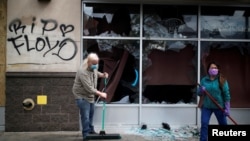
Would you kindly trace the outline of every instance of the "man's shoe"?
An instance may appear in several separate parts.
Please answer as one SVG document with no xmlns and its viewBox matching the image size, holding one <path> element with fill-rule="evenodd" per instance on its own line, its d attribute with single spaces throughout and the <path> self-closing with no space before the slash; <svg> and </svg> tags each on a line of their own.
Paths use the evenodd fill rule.
<svg viewBox="0 0 250 141">
<path fill-rule="evenodd" d="M 98 134 L 94 131 L 90 131 L 89 134 Z"/>
</svg>

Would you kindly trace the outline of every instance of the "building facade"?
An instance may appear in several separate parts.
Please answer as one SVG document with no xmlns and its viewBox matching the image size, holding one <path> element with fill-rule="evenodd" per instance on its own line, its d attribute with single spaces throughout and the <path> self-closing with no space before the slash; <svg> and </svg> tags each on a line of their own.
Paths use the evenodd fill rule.
<svg viewBox="0 0 250 141">
<path fill-rule="evenodd" d="M 78 112 L 71 89 L 73 84 L 75 73 L 86 54 L 90 52 L 96 52 L 100 57 L 100 71 L 107 71 L 110 75 L 107 85 L 100 79 L 98 87 L 101 91 L 105 86 L 108 94 L 106 109 L 105 127 L 110 128 L 129 128 L 146 124 L 153 127 L 160 126 L 162 122 L 168 122 L 171 126 L 188 125 L 199 125 L 200 111 L 197 106 L 199 99 L 196 94 L 197 84 L 206 73 L 206 66 L 209 61 L 216 61 L 221 65 L 222 71 L 229 81 L 231 96 L 231 116 L 240 124 L 250 124 L 250 92 L 249 88 L 250 66 L 250 3 L 245 0 L 237 1 L 211 0 L 189 1 L 181 0 L 159 0 L 155 1 L 145 0 L 136 1 L 130 0 L 123 1 L 99 0 L 24 0 L 20 1 L 6 0 L 1 3 L 1 11 L 6 11 L 1 16 L 1 23 L 6 27 L 1 30 L 1 51 L 3 58 L 1 62 L 1 86 L 0 129 L 4 131 L 18 132 L 23 131 L 77 131 L 81 129 Z M 102 126 L 102 100 L 96 98 L 96 107 L 94 123 L 97 128 Z M 216 123 L 214 116 L 211 123 Z"/>
</svg>

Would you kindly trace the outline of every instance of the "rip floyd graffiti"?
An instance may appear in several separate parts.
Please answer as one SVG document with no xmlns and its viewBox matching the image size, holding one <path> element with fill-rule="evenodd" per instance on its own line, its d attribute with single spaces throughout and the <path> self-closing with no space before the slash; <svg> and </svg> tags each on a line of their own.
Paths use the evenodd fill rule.
<svg viewBox="0 0 250 141">
<path fill-rule="evenodd" d="M 70 37 L 69 37 L 74 30 L 74 26 L 70 24 L 67 25 L 63 24 L 59 25 L 57 21 L 52 19 L 41 19 L 39 23 L 33 16 L 31 24 L 24 24 L 21 19 L 16 19 L 12 20 L 8 26 L 7 51 L 8 56 L 9 58 L 8 65 L 29 64 L 38 65 L 65 64 L 69 64 L 75 60 L 73 59 L 77 56 L 78 48 L 76 42 Z M 15 60 L 10 58 L 9 56 L 14 57 Z"/>
</svg>

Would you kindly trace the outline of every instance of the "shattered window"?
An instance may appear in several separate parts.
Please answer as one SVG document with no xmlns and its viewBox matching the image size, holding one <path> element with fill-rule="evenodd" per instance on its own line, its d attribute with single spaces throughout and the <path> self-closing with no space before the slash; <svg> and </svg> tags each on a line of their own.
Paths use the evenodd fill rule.
<svg viewBox="0 0 250 141">
<path fill-rule="evenodd" d="M 143 21 L 143 36 L 146 37 L 156 37 L 175 38 L 196 38 L 197 36 L 197 19 L 198 7 L 196 6 L 179 6 L 159 5 L 145 5 L 143 10 L 144 14 Z"/>
<path fill-rule="evenodd" d="M 200 31 L 201 35 L 201 39 L 208 38 L 201 42 L 201 50 L 200 54 L 201 58 L 200 68 L 201 76 L 202 78 L 206 73 L 206 68 L 209 61 L 214 61 L 220 65 L 221 69 L 221 73 L 224 74 L 228 81 L 230 87 L 231 101 L 231 106 L 237 108 L 243 108 L 250 107 L 249 99 L 250 97 L 249 85 L 250 72 L 249 67 L 250 69 L 250 44 L 249 40 L 250 34 L 250 12 L 249 7 L 215 6 L 201 6 L 201 15 L 200 19 L 201 29 Z"/>
<path fill-rule="evenodd" d="M 220 70 L 223 75 L 225 75 L 228 81 L 230 89 L 231 97 L 231 103 L 232 107 L 239 108 L 243 108 L 250 107 L 249 98 L 250 100 L 250 88 L 249 90 L 250 82 L 249 80 L 250 76 L 250 43 L 248 42 L 207 42 L 203 41 L 205 42 L 201 42 L 201 77 L 202 77 L 207 74 L 206 73 L 206 69 L 207 65 L 210 61 L 214 61 L 218 64 L 220 65 Z"/>
<path fill-rule="evenodd" d="M 83 57 L 88 52 L 97 52 L 102 59 L 99 69 L 106 70 L 111 74 L 111 78 L 106 90 L 109 95 L 107 99 L 108 103 L 139 103 L 140 98 L 146 103 L 158 102 L 175 103 L 181 102 L 192 103 L 196 101 L 194 93 L 195 88 L 197 64 L 197 42 L 185 40 L 191 38 L 197 38 L 197 20 L 198 6 L 177 6 L 143 5 L 143 10 L 141 14 L 140 5 L 124 4 L 109 4 L 85 3 L 83 7 L 83 44 L 84 48 Z M 140 56 L 143 56 L 142 65 L 142 92 L 139 92 L 140 64 Z M 139 31 L 143 26 L 143 37 L 147 37 L 140 46 L 142 38 Z M 175 41 L 160 40 L 162 38 L 179 38 Z M 103 83 L 101 80 L 99 89 L 103 88 Z M 143 25 L 140 25 L 141 15 L 143 15 L 142 21 Z M 140 48 L 142 45 L 143 54 L 140 54 Z M 152 40 L 148 40 L 150 37 L 159 39 Z M 129 40 L 122 37 L 129 37 Z M 97 39 L 89 38 L 91 36 Z M 182 39 L 187 41 L 178 40 Z M 160 56 L 162 60 L 158 58 Z M 172 67 L 167 67 L 169 65 Z"/>
<path fill-rule="evenodd" d="M 104 39 L 84 39 L 83 42 L 83 46 L 85 46 L 88 52 L 97 52 L 100 58 L 99 68 L 101 72 L 104 71 L 109 73 L 109 78 L 108 78 L 106 86 L 104 86 L 104 81 L 100 79 L 97 87 L 101 90 L 105 87 L 108 96 L 106 100 L 111 104 L 117 103 L 124 104 L 135 103 L 139 103 L 139 56 L 139 40 L 120 40 L 112 39 L 108 40 Z M 100 101 L 97 100 L 97 102 L 102 102 Z"/>
<path fill-rule="evenodd" d="M 188 104 L 196 103 L 195 91 L 197 79 L 197 41 L 189 41 L 189 39 L 198 37 L 197 27 L 198 6 L 188 6 L 166 5 L 143 5 L 143 37 L 147 37 L 143 42 L 142 77 L 142 104 L 167 104 L 190 103 Z M 173 38 L 174 40 L 169 40 Z"/>
<path fill-rule="evenodd" d="M 248 77 L 250 79 L 249 68 L 250 44 L 249 40 L 250 34 L 250 12 L 249 7 L 215 6 L 175 5 L 141 4 L 84 3 L 82 12 L 83 18 L 82 44 L 83 48 L 83 58 L 89 52 L 97 52 L 101 59 L 99 66 L 100 71 L 106 70 L 110 75 L 106 90 L 108 94 L 107 103 L 119 103 L 166 104 L 177 104 L 181 103 L 190 104 L 197 104 L 197 98 L 196 94 L 198 77 L 202 77 L 206 74 L 204 70 L 206 63 L 210 60 L 218 61 L 229 81 L 231 91 L 233 107 L 250 107 L 250 103 L 246 100 L 250 98 Z M 104 87 L 104 82 L 101 79 L 98 87 L 101 91 Z"/>
<path fill-rule="evenodd" d="M 197 42 L 191 41 L 165 41 L 159 40 L 153 41 L 145 40 L 143 43 L 143 96 L 142 98 L 143 104 L 150 104 L 154 103 L 161 104 L 191 103 L 196 103 L 196 96 L 195 94 L 197 78 Z"/>
<path fill-rule="evenodd" d="M 84 3 L 83 8 L 83 57 L 85 57 L 88 52 L 95 52 L 99 54 L 100 60 L 99 66 L 99 71 L 104 71 L 109 73 L 109 78 L 105 87 L 104 81 L 100 79 L 98 85 L 98 89 L 101 90 L 105 89 L 108 95 L 106 101 L 111 104 L 114 103 L 124 104 L 135 103 L 139 103 L 139 75 L 140 70 L 139 63 L 140 53 L 139 55 L 140 45 L 139 37 L 140 35 L 140 5 L 132 4 L 116 4 L 94 3 Z M 96 102 L 101 102 L 98 98 Z"/>
<path fill-rule="evenodd" d="M 210 38 L 229 39 L 249 39 L 250 37 L 250 11 L 249 7 L 213 7 L 209 6 L 211 7 L 201 7 L 201 37 L 204 38 Z"/>
</svg>

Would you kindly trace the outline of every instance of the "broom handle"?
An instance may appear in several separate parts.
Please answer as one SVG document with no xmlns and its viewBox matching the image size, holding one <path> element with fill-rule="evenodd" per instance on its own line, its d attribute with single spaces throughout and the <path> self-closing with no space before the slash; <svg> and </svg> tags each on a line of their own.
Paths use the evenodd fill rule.
<svg viewBox="0 0 250 141">
<path fill-rule="evenodd" d="M 225 111 L 218 103 L 214 98 L 215 97 L 212 97 L 205 89 L 204 91 L 205 93 L 212 101 L 221 111 L 225 112 Z M 237 125 L 236 121 L 232 119 L 233 118 L 229 115 L 227 115 L 230 120 L 236 125 Z M 199 85 L 200 88 L 202 86 L 198 83 L 196 84 Z M 204 96 L 203 95 L 203 97 L 204 97 Z"/>
<path fill-rule="evenodd" d="M 104 127 L 105 115 L 106 104 L 105 103 L 107 102 L 103 101 L 103 107 L 102 120 L 102 131 L 104 131 Z"/>
<path fill-rule="evenodd" d="M 104 132 L 104 123 L 105 119 L 106 107 L 106 100 L 103 101 L 103 106 L 102 119 L 102 129 Z M 104 87 L 103 91 L 107 90 L 106 89 L 107 82 L 107 78 L 105 78 L 104 81 Z"/>
</svg>

